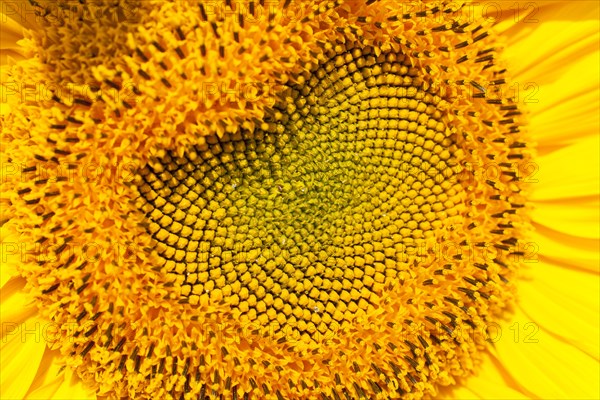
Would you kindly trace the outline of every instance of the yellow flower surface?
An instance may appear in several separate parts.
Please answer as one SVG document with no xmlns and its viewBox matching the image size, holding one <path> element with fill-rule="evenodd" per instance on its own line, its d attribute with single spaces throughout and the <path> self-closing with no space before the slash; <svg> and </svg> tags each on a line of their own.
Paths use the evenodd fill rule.
<svg viewBox="0 0 600 400">
<path fill-rule="evenodd" d="M 599 269 L 598 5 L 586 2 L 473 3 L 452 1 L 324 0 L 239 1 L 229 0 L 85 1 L 41 0 L 3 3 L 1 52 L 1 247 L 2 399 L 215 399 L 599 398 Z"/>
</svg>

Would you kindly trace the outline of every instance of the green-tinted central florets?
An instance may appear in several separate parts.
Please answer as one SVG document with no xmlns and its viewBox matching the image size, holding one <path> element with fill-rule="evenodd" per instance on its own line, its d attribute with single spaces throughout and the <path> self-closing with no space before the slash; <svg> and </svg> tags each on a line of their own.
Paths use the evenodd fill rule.
<svg viewBox="0 0 600 400">
<path fill-rule="evenodd" d="M 373 55 L 371 49 L 354 49 L 336 55 L 288 90 L 260 130 L 221 137 L 208 137 L 206 143 L 188 151 L 182 158 L 167 154 L 156 166 L 143 169 L 139 183 L 140 192 L 145 199 L 150 232 L 158 242 L 157 249 L 182 296 L 193 303 L 200 302 L 203 295 L 213 301 L 225 300 L 242 322 L 257 320 L 263 326 L 274 325 L 277 330 L 290 328 L 294 334 L 313 341 L 369 310 L 371 294 L 380 295 L 388 279 L 409 268 L 406 262 L 406 246 L 431 238 L 453 209 L 456 195 L 454 162 L 449 157 L 455 146 L 436 106 L 440 98 L 417 88 L 415 70 L 404 64 L 402 56 L 390 54 Z"/>
</svg>

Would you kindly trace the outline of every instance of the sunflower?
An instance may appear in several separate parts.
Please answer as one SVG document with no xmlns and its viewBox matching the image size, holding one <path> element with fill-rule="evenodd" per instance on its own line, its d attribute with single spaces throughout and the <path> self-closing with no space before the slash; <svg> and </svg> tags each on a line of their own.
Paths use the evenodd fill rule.
<svg viewBox="0 0 600 400">
<path fill-rule="evenodd" d="M 579 3 L 508 3 L 356 1 L 40 1 L 3 4 L 1 157 L 2 173 L 1 243 L 2 247 L 2 398 L 85 398 L 382 399 L 437 397 L 470 398 L 598 398 L 598 314 L 598 4 Z"/>
</svg>

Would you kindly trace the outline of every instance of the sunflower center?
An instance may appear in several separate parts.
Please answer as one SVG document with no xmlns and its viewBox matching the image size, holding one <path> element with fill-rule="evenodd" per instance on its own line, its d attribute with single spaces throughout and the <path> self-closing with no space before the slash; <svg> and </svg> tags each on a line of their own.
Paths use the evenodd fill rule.
<svg viewBox="0 0 600 400">
<path fill-rule="evenodd" d="M 457 148 L 438 108 L 441 98 L 422 89 L 422 82 L 403 55 L 347 46 L 331 50 L 328 59 L 314 67 L 286 90 L 282 100 L 258 130 L 220 137 L 213 136 L 180 157 L 170 153 L 141 171 L 138 183 L 148 221 L 148 230 L 157 242 L 156 249 L 180 296 L 192 304 L 226 301 L 242 323 L 255 321 L 309 341 L 318 340 L 371 309 L 371 296 L 380 296 L 388 283 L 410 268 L 406 248 L 441 237 L 448 216 L 456 215 L 461 196 L 456 186 L 459 169 L 452 155 Z"/>
</svg>

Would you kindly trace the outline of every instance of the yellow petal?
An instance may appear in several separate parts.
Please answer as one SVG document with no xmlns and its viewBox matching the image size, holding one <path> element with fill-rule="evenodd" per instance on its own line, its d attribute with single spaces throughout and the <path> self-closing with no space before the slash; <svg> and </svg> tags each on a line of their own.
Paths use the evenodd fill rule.
<svg viewBox="0 0 600 400">
<path fill-rule="evenodd" d="M 538 292 L 543 293 L 548 297 L 554 296 L 557 301 L 565 301 L 565 305 L 576 305 L 576 309 L 572 310 L 573 313 L 580 312 L 581 316 L 589 319 L 593 322 L 599 316 L 593 316 L 589 314 L 589 310 L 596 313 L 598 312 L 599 304 L 600 300 L 598 296 L 599 283 L 598 280 L 598 271 L 594 274 L 583 272 L 576 272 L 548 262 L 541 262 L 530 267 L 531 268 L 523 273 L 526 275 L 523 285 L 526 291 L 529 287 L 526 281 L 529 279 L 531 285 L 536 285 L 535 288 Z"/>
<path fill-rule="evenodd" d="M 534 134 L 539 146 L 538 150 L 540 154 L 546 153 L 558 145 L 562 146 L 573 143 L 581 137 L 598 134 L 598 130 L 600 118 L 598 111 L 600 103 L 598 94 L 600 62 L 600 53 L 595 51 L 576 62 L 569 63 L 564 68 L 564 72 L 556 80 L 551 83 L 544 84 L 534 80 L 525 88 L 526 83 L 521 83 L 521 101 L 525 101 L 531 115 L 529 130 Z"/>
<path fill-rule="evenodd" d="M 540 398 L 551 399 L 563 398 L 568 399 L 598 399 L 600 365 L 597 360 L 559 339 L 537 325 L 518 309 L 508 324 L 508 329 L 503 330 L 501 339 L 495 343 L 498 358 L 503 366 L 520 385 Z M 588 340 L 598 340 L 596 336 Z"/>
<path fill-rule="evenodd" d="M 446 399 L 455 399 L 459 400 L 472 399 L 508 399 L 515 400 L 536 398 L 533 394 L 528 392 L 517 383 L 505 370 L 493 354 L 486 352 L 483 356 L 482 363 L 475 375 L 468 378 L 464 379 L 455 386 L 442 388 L 436 397 Z M 506 326 L 501 329 L 507 329 Z"/>
<path fill-rule="evenodd" d="M 532 277 L 519 283 L 519 307 L 528 318 L 545 330 L 574 346 L 596 359 L 600 358 L 599 341 L 592 339 L 600 337 L 600 319 L 599 314 L 600 308 L 598 296 L 600 292 L 600 282 L 597 277 L 584 272 L 569 270 L 544 261 L 532 267 L 531 273 Z"/>
<path fill-rule="evenodd" d="M 531 214 L 533 221 L 551 230 L 572 236 L 579 237 L 598 239 L 600 235 L 598 227 L 600 226 L 600 204 L 596 198 L 596 201 L 591 201 L 574 204 L 572 205 L 538 202 Z"/>
<path fill-rule="evenodd" d="M 472 399 L 508 399 L 515 400 L 536 398 L 530 393 L 524 392 L 509 374 L 507 374 L 496 358 L 491 353 L 485 353 L 479 370 L 475 375 L 465 379 L 454 387 L 446 388 L 442 389 L 437 397 L 445 399 L 455 399 L 459 400 Z"/>
<path fill-rule="evenodd" d="M 532 182 L 532 200 L 564 199 L 588 196 L 597 196 L 600 192 L 600 164 L 599 160 L 600 138 L 596 135 L 579 140 L 574 144 L 536 159 L 536 163 L 532 166 L 530 175 L 526 178 Z"/>
<path fill-rule="evenodd" d="M 46 348 L 40 363 L 40 366 L 25 397 L 26 398 L 31 400 L 33 392 L 39 394 L 43 393 L 43 396 L 32 397 L 34 398 L 40 398 L 51 399 L 61 383 L 64 379 L 64 372 L 59 365 L 55 361 L 58 356 L 58 351 Z"/>
<path fill-rule="evenodd" d="M 513 74 L 520 80 L 535 82 L 539 84 L 544 84 L 554 81 L 564 74 L 568 67 L 590 54 L 597 52 L 598 34 L 597 21 L 573 21 L 569 22 L 552 22 L 541 24 L 534 34 L 540 39 L 545 36 L 552 35 L 553 40 L 535 41 L 534 36 L 508 47 L 506 54 L 507 60 L 520 60 L 511 64 L 514 70 Z M 531 43 L 536 43 L 536 47 L 531 47 Z"/>
<path fill-rule="evenodd" d="M 45 400 L 52 399 L 79 400 L 96 399 L 95 394 L 90 390 L 84 388 L 80 380 L 68 369 L 63 369 L 60 365 L 56 363 L 57 353 L 49 350 L 45 354 L 42 364 L 46 369 L 38 374 L 25 398 L 27 400 Z"/>
<path fill-rule="evenodd" d="M 571 2 L 550 1 L 512 5 L 502 13 L 504 19 L 496 28 L 509 38 L 504 54 L 510 65 L 510 69 L 516 81 L 510 89 L 531 114 L 530 129 L 537 137 L 540 155 L 573 142 L 578 138 L 587 135 L 597 135 L 599 120 L 598 110 L 599 104 L 597 92 L 599 81 L 600 56 L 598 52 L 598 2 Z M 515 18 L 519 6 L 520 22 Z"/>
<path fill-rule="evenodd" d="M 579 238 L 561 234 L 555 231 L 546 231 L 542 228 L 532 232 L 525 250 L 525 254 L 524 261 L 528 264 L 534 264 L 540 262 L 547 262 L 567 269 L 585 271 L 592 274 L 597 274 L 599 269 L 599 257 L 597 241 L 583 240 Z"/>
<path fill-rule="evenodd" d="M 0 306 L 0 320 L 2 328 L 2 339 L 18 326 L 37 314 L 37 307 L 31 302 L 31 297 L 24 293 L 23 289 L 25 285 L 25 278 L 17 277 L 10 280 L 2 287 L 0 297 L 1 301 Z"/>
<path fill-rule="evenodd" d="M 518 24 L 518 34 L 511 35 L 504 54 L 510 65 L 512 74 L 518 81 L 527 82 L 535 82 L 540 85 L 552 82 L 564 74 L 565 69 L 587 55 L 598 51 L 598 30 L 597 19 L 557 21 L 553 20 L 540 20 L 545 17 L 538 16 L 539 23 Z M 577 6 L 586 7 L 585 2 L 577 2 Z M 597 4 L 592 7 L 598 8 Z M 548 40 L 551 36 L 552 40 Z"/>
<path fill-rule="evenodd" d="M 20 40 L 24 38 L 23 31 L 23 27 L 5 14 L 0 12 L 0 20 L 2 24 L 2 35 L 0 35 L 0 66 L 8 65 L 17 60 L 20 60 L 25 58 L 21 48 L 17 43 Z"/>
<path fill-rule="evenodd" d="M 0 398 L 5 399 L 22 399 L 29 389 L 38 370 L 46 345 L 42 337 L 41 331 L 42 321 L 32 318 L 19 325 L 11 328 L 11 332 L 2 338 L 0 361 L 0 367 L 2 372 L 0 378 L 1 385 Z M 3 330 L 7 328 L 3 323 Z"/>
<path fill-rule="evenodd" d="M 11 279 L 9 278 L 13 277 L 7 273 L 4 273 L 0 272 L 0 288 L 5 286 L 4 285 Z"/>
<path fill-rule="evenodd" d="M 30 2 L 22 2 L 4 2 L 2 9 L 2 24 L 14 24 L 29 29 L 41 29 L 40 21 L 42 18 L 33 11 L 37 11 L 32 7 Z"/>
<path fill-rule="evenodd" d="M 17 61 L 25 59 L 24 55 L 17 49 L 8 48 L 0 49 L 0 66 L 8 65 L 12 65 Z"/>
<path fill-rule="evenodd" d="M 529 399 L 531 398 L 516 387 L 516 383 L 509 377 L 503 376 L 499 369 L 498 362 L 492 355 L 486 353 L 481 369 L 477 375 L 468 379 L 464 384 L 481 399 L 509 399 L 513 400 L 522 399 Z"/>
<path fill-rule="evenodd" d="M 0 48 L 18 48 L 17 41 L 24 38 L 22 25 L 21 25 L 14 20 L 9 18 L 6 14 L 0 12 L 0 21 L 2 21 L 2 35 L 0 38 Z"/>
<path fill-rule="evenodd" d="M 5 222 L 0 228 L 0 289 L 14 276 L 18 275 L 16 267 L 21 259 L 21 254 L 19 244 L 19 235 L 10 222 Z M 2 209 L 3 207 L 1 200 L 0 203 L 0 224 L 10 218 Z"/>
<path fill-rule="evenodd" d="M 543 0 L 545 1 L 526 3 L 520 3 L 518 13 L 514 3 L 510 3 L 506 4 L 501 14 L 493 15 L 498 21 L 495 27 L 499 32 L 510 37 L 512 44 L 529 36 L 537 29 L 541 22 L 560 21 L 575 21 L 598 20 L 598 15 L 599 9 L 598 2 L 569 2 L 562 0 Z M 489 11 L 493 11 L 492 7 Z"/>
</svg>

